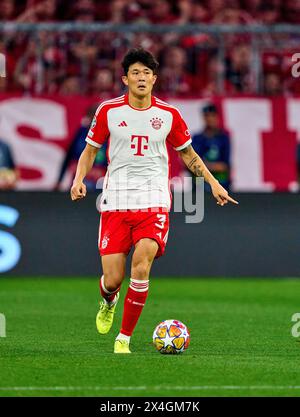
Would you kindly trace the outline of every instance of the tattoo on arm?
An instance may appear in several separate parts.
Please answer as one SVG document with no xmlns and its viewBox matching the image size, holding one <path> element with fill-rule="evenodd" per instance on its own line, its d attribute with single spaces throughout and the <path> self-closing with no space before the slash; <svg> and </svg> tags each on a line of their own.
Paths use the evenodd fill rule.
<svg viewBox="0 0 300 417">
<path fill-rule="evenodd" d="M 204 169 L 199 165 L 195 165 L 192 167 L 192 171 L 195 175 L 195 176 L 199 177 L 204 176 Z"/>
<path fill-rule="evenodd" d="M 187 169 L 191 169 L 192 165 L 197 161 L 198 157 L 196 156 L 189 162 L 187 167 L 189 168 Z"/>
<path fill-rule="evenodd" d="M 195 154 L 197 155 L 195 156 L 188 162 L 187 167 L 195 176 L 199 177 L 204 176 L 205 171 L 205 167 L 204 167 L 199 164 L 200 160 L 199 159 L 199 155 Z M 191 145 L 188 145 L 188 146 L 180 151 L 182 154 L 187 155 L 193 149 Z"/>
<path fill-rule="evenodd" d="M 205 166 L 204 166 L 198 163 L 202 160 L 200 160 L 198 155 L 196 155 L 188 164 L 187 166 L 190 171 L 194 173 L 195 176 L 199 177 L 203 176 L 204 177 L 205 170 Z"/>
</svg>

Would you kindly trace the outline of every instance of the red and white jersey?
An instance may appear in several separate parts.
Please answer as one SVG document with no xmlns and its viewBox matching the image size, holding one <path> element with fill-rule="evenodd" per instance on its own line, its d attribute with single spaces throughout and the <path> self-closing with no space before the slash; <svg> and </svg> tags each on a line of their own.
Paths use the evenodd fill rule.
<svg viewBox="0 0 300 417">
<path fill-rule="evenodd" d="M 183 149 L 191 143 L 191 138 L 187 127 L 178 110 L 174 107 L 153 96 L 151 100 L 151 106 L 146 109 L 138 109 L 130 107 L 127 94 L 117 98 L 103 102 L 98 108 L 85 141 L 93 146 L 100 148 L 108 140 L 107 154 L 108 166 L 103 185 L 103 191 L 100 202 L 100 211 L 107 211 L 119 209 L 138 209 L 154 207 L 164 207 L 171 209 L 171 196 L 169 184 L 170 164 L 167 148 L 167 141 L 178 151 Z"/>
</svg>

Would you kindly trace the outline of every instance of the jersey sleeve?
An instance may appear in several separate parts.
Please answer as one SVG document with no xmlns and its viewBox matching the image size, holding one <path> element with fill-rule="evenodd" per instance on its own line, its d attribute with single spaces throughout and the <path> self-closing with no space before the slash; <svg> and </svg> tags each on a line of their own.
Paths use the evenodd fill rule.
<svg viewBox="0 0 300 417">
<path fill-rule="evenodd" d="M 97 110 L 91 123 L 91 125 L 86 138 L 86 142 L 95 147 L 99 148 L 105 143 L 109 136 L 109 132 L 107 118 L 107 110 L 108 110 L 107 106 L 102 106 L 100 105 Z"/>
<path fill-rule="evenodd" d="M 179 151 L 183 149 L 193 142 L 192 141 L 192 140 L 187 126 L 181 115 L 177 109 L 173 109 L 175 110 L 171 113 L 173 114 L 173 118 L 171 130 L 167 138 L 168 142 L 172 145 L 175 150 Z"/>
</svg>

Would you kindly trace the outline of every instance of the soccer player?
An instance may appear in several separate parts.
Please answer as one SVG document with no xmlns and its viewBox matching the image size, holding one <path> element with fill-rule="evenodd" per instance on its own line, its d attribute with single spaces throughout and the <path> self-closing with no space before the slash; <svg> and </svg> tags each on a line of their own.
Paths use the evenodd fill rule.
<svg viewBox="0 0 300 417">
<path fill-rule="evenodd" d="M 153 261 L 164 253 L 169 231 L 169 212 L 171 205 L 171 195 L 169 189 L 169 161 L 166 142 L 170 143 L 179 153 L 186 166 L 197 176 L 202 176 L 210 184 L 213 195 L 221 207 L 229 202 L 237 204 L 213 176 L 191 146 L 191 137 L 185 122 L 177 109 L 152 95 L 152 90 L 157 78 L 158 63 L 149 51 L 140 48 L 130 50 L 124 58 L 122 64 L 124 71 L 122 81 L 128 88 L 128 93 L 117 98 L 103 102 L 97 109 L 86 139 L 87 144 L 79 159 L 76 173 L 71 191 L 72 201 L 80 200 L 86 196 L 86 187 L 83 181 L 92 166 L 99 148 L 108 141 L 107 149 L 108 165 L 100 201 L 99 249 L 102 263 L 103 274 L 100 280 L 100 291 L 103 298 L 96 319 L 96 325 L 100 334 L 108 333 L 112 325 L 120 288 L 125 276 L 126 257 L 133 245 L 134 249 L 132 258 L 130 284 L 125 297 L 121 328 L 114 345 L 114 353 L 130 353 L 129 342 L 146 301 L 148 293 L 150 271 Z"/>
</svg>

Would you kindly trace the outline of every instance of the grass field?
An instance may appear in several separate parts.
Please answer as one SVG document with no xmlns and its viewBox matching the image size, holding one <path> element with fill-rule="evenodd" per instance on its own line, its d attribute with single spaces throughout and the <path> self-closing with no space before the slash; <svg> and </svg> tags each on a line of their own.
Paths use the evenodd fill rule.
<svg viewBox="0 0 300 417">
<path fill-rule="evenodd" d="M 98 306 L 98 280 L 89 278 L 71 279 L 62 278 L 44 279 L 34 279 L 0 278 L 0 312 L 6 314 L 7 338 L 0 338 L 0 396 L 300 396 L 300 343 L 291 334 L 291 316 L 300 310 L 299 300 L 300 280 L 260 280 L 248 279 L 232 280 L 210 279 L 174 279 L 152 278 L 149 297 L 131 343 L 132 355 L 119 356 L 112 353 L 114 339 L 119 329 L 127 281 L 123 288 L 112 332 L 105 336 L 98 335 L 95 326 L 95 317 Z M 160 355 L 152 346 L 151 339 L 154 328 L 161 320 L 175 318 L 184 322 L 191 330 L 191 343 L 189 349 L 181 355 L 176 356 Z"/>
</svg>

